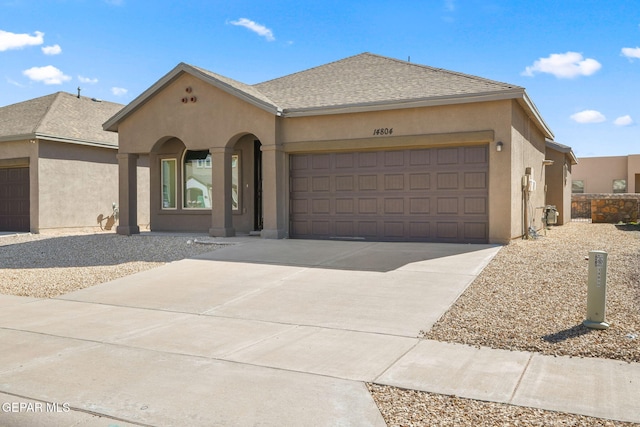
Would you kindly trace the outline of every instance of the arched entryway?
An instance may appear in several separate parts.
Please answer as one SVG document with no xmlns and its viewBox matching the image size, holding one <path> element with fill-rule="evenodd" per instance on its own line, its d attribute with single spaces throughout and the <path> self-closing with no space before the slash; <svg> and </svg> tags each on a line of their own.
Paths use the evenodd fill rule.
<svg viewBox="0 0 640 427">
<path fill-rule="evenodd" d="M 229 140 L 226 147 L 216 147 L 205 149 L 191 147 L 189 143 L 176 137 L 165 137 L 156 143 L 150 153 L 150 229 L 154 231 L 183 231 L 206 232 L 214 236 L 232 236 L 238 234 L 259 234 L 263 225 L 262 184 L 262 154 L 260 141 L 254 134 L 244 133 Z"/>
</svg>

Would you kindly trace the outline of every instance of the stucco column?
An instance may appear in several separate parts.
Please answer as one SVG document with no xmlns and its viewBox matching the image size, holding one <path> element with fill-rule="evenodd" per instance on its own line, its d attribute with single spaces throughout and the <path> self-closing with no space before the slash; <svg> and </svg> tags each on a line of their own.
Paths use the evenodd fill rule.
<svg viewBox="0 0 640 427">
<path fill-rule="evenodd" d="M 209 231 L 209 234 L 214 237 L 230 237 L 235 235 L 235 231 L 233 227 L 232 206 L 232 173 L 231 166 L 233 149 L 229 148 L 213 148 L 209 150 L 211 154 L 212 162 L 212 226 Z"/>
<path fill-rule="evenodd" d="M 138 234 L 140 233 L 139 227 L 137 223 L 137 164 L 138 154 L 117 154 L 119 169 L 119 224 L 116 229 L 117 234 L 125 235 Z"/>
<path fill-rule="evenodd" d="M 261 238 L 278 239 L 287 237 L 288 233 L 288 229 L 286 225 L 286 218 L 287 196 L 288 188 L 285 184 L 287 175 L 286 166 L 286 154 L 278 145 L 261 145 L 263 166 L 262 168 L 263 178 L 263 213 L 264 221 L 261 233 Z"/>
</svg>

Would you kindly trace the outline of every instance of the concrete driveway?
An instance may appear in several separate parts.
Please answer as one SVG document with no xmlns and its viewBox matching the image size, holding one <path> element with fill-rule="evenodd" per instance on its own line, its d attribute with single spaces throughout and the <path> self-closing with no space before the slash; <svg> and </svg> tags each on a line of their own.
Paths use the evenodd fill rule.
<svg viewBox="0 0 640 427">
<path fill-rule="evenodd" d="M 50 300 L 0 296 L 0 343 L 11 351 L 0 351 L 0 399 L 4 406 L 0 416 L 9 425 L 203 425 L 385 425 L 364 383 L 375 380 L 419 344 L 418 333 L 434 324 L 499 250 L 499 246 L 487 245 L 281 240 L 239 238 L 219 240 L 231 245 L 195 258 L 174 262 L 161 267 Z M 28 411 L 38 405 L 56 405 L 57 411 Z"/>
</svg>

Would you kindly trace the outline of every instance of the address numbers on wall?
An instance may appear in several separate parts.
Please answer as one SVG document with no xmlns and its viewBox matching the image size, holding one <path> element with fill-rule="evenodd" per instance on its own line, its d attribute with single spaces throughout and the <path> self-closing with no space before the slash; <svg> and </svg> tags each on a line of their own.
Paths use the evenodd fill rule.
<svg viewBox="0 0 640 427">
<path fill-rule="evenodd" d="M 373 134 L 375 136 L 388 135 L 392 135 L 393 133 L 393 128 L 376 128 L 378 129 L 374 129 Z"/>
</svg>

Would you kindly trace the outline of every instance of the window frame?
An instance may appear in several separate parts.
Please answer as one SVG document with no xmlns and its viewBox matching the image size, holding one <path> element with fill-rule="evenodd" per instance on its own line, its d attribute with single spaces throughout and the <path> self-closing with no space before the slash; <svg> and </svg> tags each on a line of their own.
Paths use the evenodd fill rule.
<svg viewBox="0 0 640 427">
<path fill-rule="evenodd" d="M 571 193 L 574 194 L 584 194 L 585 192 L 585 180 L 572 180 L 571 183 Z M 582 183 L 581 189 L 583 190 L 581 191 L 575 191 L 575 188 L 574 183 L 579 183 L 577 182 Z"/>
<path fill-rule="evenodd" d="M 177 188 L 178 181 L 177 158 L 172 157 L 168 158 L 160 158 L 160 179 L 161 183 L 160 190 L 160 208 L 165 211 L 178 209 L 177 198 L 178 200 L 178 186 Z M 165 166 L 163 165 L 173 163 L 173 206 L 165 206 Z"/>
<path fill-rule="evenodd" d="M 628 190 L 627 184 L 627 180 L 625 179 L 614 179 L 612 183 L 612 190 L 613 194 L 622 194 L 627 193 L 627 188 Z M 622 190 L 616 190 L 616 184 L 621 182 L 625 184 Z"/>
<path fill-rule="evenodd" d="M 193 165 L 193 169 L 205 169 L 209 171 L 208 176 L 211 182 L 208 182 L 210 192 L 208 195 L 211 206 L 212 204 L 212 199 L 211 188 L 213 184 L 212 171 L 212 154 L 207 150 L 193 150 L 185 149 L 182 154 L 181 169 L 182 206 L 182 209 L 188 211 L 202 211 L 211 210 L 212 206 L 206 208 L 206 205 L 202 207 L 194 206 L 187 206 L 187 195 L 188 195 L 186 178 L 187 172 L 187 168 L 186 161 L 188 153 L 206 152 L 207 156 L 203 159 L 197 159 Z"/>
</svg>

